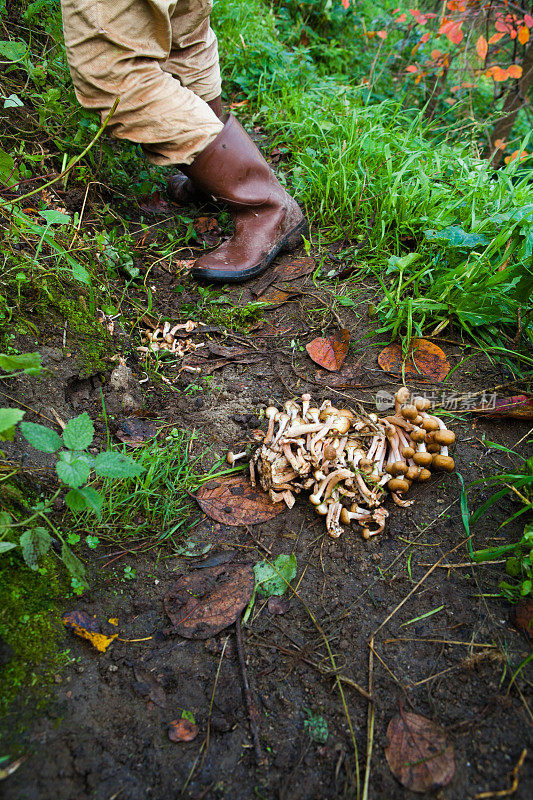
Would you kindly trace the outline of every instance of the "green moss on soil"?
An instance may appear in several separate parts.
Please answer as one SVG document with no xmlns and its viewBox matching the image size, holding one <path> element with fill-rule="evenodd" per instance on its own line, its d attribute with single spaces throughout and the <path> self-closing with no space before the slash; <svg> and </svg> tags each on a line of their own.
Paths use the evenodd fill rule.
<svg viewBox="0 0 533 800">
<path fill-rule="evenodd" d="M 39 571 L 33 571 L 24 565 L 19 555 L 3 555 L 0 562 L 0 635 L 2 642 L 3 661 L 0 665 L 0 684 L 2 688 L 0 699 L 0 718 L 4 716 L 13 702 L 22 707 L 40 708 L 45 704 L 53 677 L 70 659 L 65 644 L 64 630 L 59 613 L 55 605 L 59 597 L 65 594 L 65 585 L 61 565 L 51 553 L 43 559 Z"/>
</svg>

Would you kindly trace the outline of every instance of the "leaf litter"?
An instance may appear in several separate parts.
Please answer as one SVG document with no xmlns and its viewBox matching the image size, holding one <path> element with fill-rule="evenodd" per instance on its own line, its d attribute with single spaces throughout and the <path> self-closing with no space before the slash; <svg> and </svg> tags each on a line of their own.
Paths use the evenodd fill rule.
<svg viewBox="0 0 533 800">
<path fill-rule="evenodd" d="M 347 355 L 350 341 L 350 333 L 347 328 L 343 328 L 326 338 L 318 337 L 306 345 L 306 349 L 311 359 L 325 369 L 329 371 L 338 371 L 342 366 Z"/>
<path fill-rule="evenodd" d="M 252 487 L 247 477 L 239 474 L 231 477 L 214 479 L 201 486 L 196 495 L 197 501 L 204 512 L 210 517 L 217 521 L 231 526 L 250 525 L 268 521 L 283 511 L 285 507 L 281 502 L 273 503 L 267 494 L 257 487 Z"/>
<path fill-rule="evenodd" d="M 449 784 L 453 777 L 455 769 L 454 749 L 447 739 L 443 728 L 425 717 L 401 710 L 400 714 L 392 718 L 387 729 L 389 744 L 385 750 L 387 762 L 392 772 L 402 785 L 414 792 L 421 793 L 435 790 Z"/>
<path fill-rule="evenodd" d="M 96 619 L 84 611 L 75 611 L 64 613 L 62 618 L 63 624 L 72 630 L 74 634 L 89 641 L 99 652 L 104 653 L 112 642 L 118 637 L 118 634 L 107 635 L 101 632 L 99 625 Z"/>
</svg>

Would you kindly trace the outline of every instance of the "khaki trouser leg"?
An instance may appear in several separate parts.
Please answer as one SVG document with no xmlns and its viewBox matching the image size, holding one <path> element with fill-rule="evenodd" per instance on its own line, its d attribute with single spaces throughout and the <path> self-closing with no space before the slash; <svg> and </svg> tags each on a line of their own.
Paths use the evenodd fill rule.
<svg viewBox="0 0 533 800">
<path fill-rule="evenodd" d="M 178 67 L 172 66 L 172 75 L 166 65 L 171 62 L 175 28 L 185 23 L 184 42 L 193 37 L 185 49 L 184 81 L 206 93 L 206 100 L 213 99 L 209 94 L 220 90 L 219 63 L 215 62 L 216 40 L 208 35 L 208 18 L 211 6 L 209 0 L 86 0 L 61 0 L 67 57 L 77 97 L 82 106 L 99 111 L 103 120 L 116 99 L 121 100 L 108 127 L 115 137 L 141 143 L 151 163 L 159 164 L 190 164 L 221 132 L 223 125 L 206 103 L 178 77 L 178 69 L 182 69 L 180 55 Z M 174 14 L 181 4 L 189 6 L 188 14 Z M 195 32 L 200 28 L 205 32 L 203 47 Z M 195 78 L 194 57 L 190 47 L 197 48 L 198 58 Z"/>
</svg>

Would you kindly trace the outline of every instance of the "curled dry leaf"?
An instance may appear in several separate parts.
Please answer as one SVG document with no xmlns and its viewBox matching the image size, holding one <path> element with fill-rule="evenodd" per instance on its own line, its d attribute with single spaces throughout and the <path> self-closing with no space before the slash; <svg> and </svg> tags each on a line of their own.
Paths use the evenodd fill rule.
<svg viewBox="0 0 533 800">
<path fill-rule="evenodd" d="M 186 718 L 181 718 L 181 719 L 170 722 L 168 728 L 168 737 L 171 742 L 186 742 L 194 740 L 198 734 L 198 726 Z"/>
<path fill-rule="evenodd" d="M 142 446 L 148 441 L 155 438 L 157 434 L 157 428 L 153 423 L 141 418 L 131 417 L 123 420 L 120 427 L 116 433 L 116 437 L 122 442 L 131 447 L 138 447 Z"/>
<path fill-rule="evenodd" d="M 101 632 L 95 617 L 91 617 L 87 612 L 81 611 L 72 611 L 64 614 L 62 618 L 63 624 L 72 630 L 78 636 L 86 639 L 100 652 L 105 652 L 113 640 L 117 638 L 118 634 L 106 635 Z"/>
<path fill-rule="evenodd" d="M 442 381 L 450 371 L 451 367 L 446 355 L 442 349 L 428 340 L 419 338 L 414 338 L 411 343 L 410 350 L 405 361 L 405 373 L 422 375 L 437 381 Z M 382 350 L 378 357 L 379 366 L 385 371 L 395 374 L 401 374 L 402 372 L 404 358 L 401 344 L 393 343 Z"/>
<path fill-rule="evenodd" d="M 151 195 L 147 195 L 141 198 L 139 205 L 142 211 L 152 214 L 168 214 L 170 211 L 170 206 L 168 202 L 161 198 L 160 192 L 156 189 Z"/>
<path fill-rule="evenodd" d="M 390 743 L 384 752 L 390 769 L 399 782 L 413 792 L 427 792 L 447 785 L 453 777 L 455 766 L 453 746 L 449 744 L 442 727 L 422 716 L 402 711 L 390 721 L 387 732 Z"/>
<path fill-rule="evenodd" d="M 314 259 L 310 257 L 305 257 L 291 260 L 287 262 L 278 264 L 259 279 L 251 288 L 253 294 L 257 297 L 264 294 L 267 288 L 276 282 L 276 284 L 287 281 L 292 281 L 305 276 L 313 272 L 316 268 L 316 263 Z"/>
<path fill-rule="evenodd" d="M 306 349 L 311 359 L 328 371 L 338 371 L 341 367 L 346 357 L 348 351 L 350 339 L 350 333 L 345 327 L 336 332 L 331 336 L 327 338 L 318 337 L 306 345 Z"/>
<path fill-rule="evenodd" d="M 252 566 L 248 564 L 224 564 L 180 577 L 172 586 L 164 600 L 165 610 L 174 627 L 172 631 L 186 638 L 195 639 L 208 639 L 236 621 L 251 598 L 255 582 Z"/>
<path fill-rule="evenodd" d="M 519 602 L 516 606 L 513 606 L 510 612 L 510 621 L 517 629 L 522 631 L 529 639 L 533 641 L 533 599 L 527 599 L 525 598 Z"/>
<path fill-rule="evenodd" d="M 267 494 L 260 489 L 252 486 L 245 475 L 240 474 L 231 477 L 212 480 L 202 486 L 196 494 L 196 498 L 203 511 L 211 518 L 231 526 L 246 525 L 251 525 L 267 521 L 281 512 L 286 507 L 281 502 L 273 503 Z"/>
</svg>

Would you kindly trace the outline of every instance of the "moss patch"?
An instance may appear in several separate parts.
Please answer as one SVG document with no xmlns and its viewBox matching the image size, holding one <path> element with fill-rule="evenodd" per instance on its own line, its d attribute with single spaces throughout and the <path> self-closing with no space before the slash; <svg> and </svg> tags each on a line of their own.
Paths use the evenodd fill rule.
<svg viewBox="0 0 533 800">
<path fill-rule="evenodd" d="M 46 702 L 47 688 L 53 680 L 53 675 L 70 661 L 68 651 L 65 647 L 64 631 L 59 613 L 55 606 L 56 599 L 66 592 L 60 564 L 54 556 L 50 555 L 42 559 L 42 566 L 36 573 L 23 565 L 19 556 L 10 554 L 2 557 L 0 564 L 0 635 L 1 639 L 0 684 L 2 688 L 0 700 L 0 717 L 4 716 L 14 701 L 21 707 L 39 708 Z"/>
</svg>

